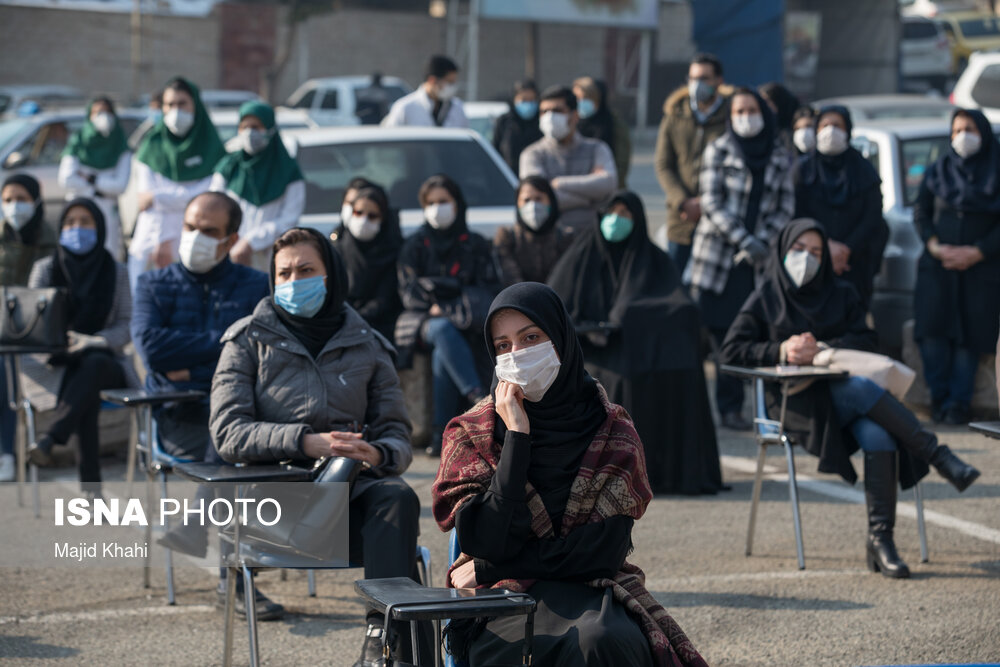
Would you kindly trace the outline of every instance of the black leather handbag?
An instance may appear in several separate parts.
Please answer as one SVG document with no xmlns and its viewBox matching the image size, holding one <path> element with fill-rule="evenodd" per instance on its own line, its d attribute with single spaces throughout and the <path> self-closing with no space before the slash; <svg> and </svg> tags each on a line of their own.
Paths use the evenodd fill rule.
<svg viewBox="0 0 1000 667">
<path fill-rule="evenodd" d="M 67 332 L 70 320 L 70 307 L 67 290 L 63 288 L 33 288 L 9 286 L 2 286 L 3 305 L 0 314 L 0 345 L 48 348 L 62 348 L 67 346 Z"/>
</svg>

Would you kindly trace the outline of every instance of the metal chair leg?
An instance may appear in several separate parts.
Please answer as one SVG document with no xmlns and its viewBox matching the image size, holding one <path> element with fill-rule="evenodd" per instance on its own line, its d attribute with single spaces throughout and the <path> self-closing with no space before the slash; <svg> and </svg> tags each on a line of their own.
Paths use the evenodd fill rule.
<svg viewBox="0 0 1000 667">
<path fill-rule="evenodd" d="M 232 663 L 233 628 L 234 624 L 236 589 L 236 579 L 240 574 L 238 569 L 233 567 L 227 567 L 227 576 L 226 602 L 224 616 L 224 650 L 223 663 L 224 667 L 231 667 Z"/>
<path fill-rule="evenodd" d="M 135 410 L 130 410 L 130 421 L 129 442 L 127 455 L 126 480 L 127 485 L 126 496 L 132 497 L 133 486 L 135 469 L 137 464 L 137 450 L 140 445 L 139 440 L 138 418 Z"/>
<path fill-rule="evenodd" d="M 919 481 L 914 487 L 915 502 L 917 517 L 919 539 L 920 545 L 921 563 L 927 563 L 929 560 L 929 556 L 926 533 L 922 493 Z"/>
<path fill-rule="evenodd" d="M 316 597 L 316 583 L 315 570 L 311 569 L 307 571 L 308 593 L 308 597 Z"/>
<path fill-rule="evenodd" d="M 251 667 L 259 667 L 259 661 L 257 627 L 257 617 L 255 605 L 255 591 L 252 571 L 244 562 L 241 566 L 243 571 L 244 591 L 244 604 L 247 618 L 250 656 L 250 663 Z"/>
<path fill-rule="evenodd" d="M 419 667 L 418 629 L 418 622 L 414 620 L 410 622 L 411 647 L 413 663 L 416 667 Z"/>
<path fill-rule="evenodd" d="M 26 428 L 21 418 L 16 421 L 18 421 L 16 434 L 17 452 L 16 461 L 17 469 L 16 473 L 17 489 L 17 501 L 19 507 L 24 507 L 24 489 L 27 477 L 27 446 L 28 448 Z M 17 417 L 21 417 L 19 413 Z"/>
<path fill-rule="evenodd" d="M 172 552 L 169 548 L 165 548 L 166 581 L 167 589 L 167 605 L 175 605 L 174 573 L 173 569 Z M 161 468 L 158 472 L 160 477 L 161 500 L 167 498 L 167 476 L 165 471 Z M 163 528 L 165 532 L 169 530 L 169 517 L 163 516 Z"/>
<path fill-rule="evenodd" d="M 788 467 L 790 500 L 792 505 L 793 513 L 793 519 L 796 541 L 798 564 L 798 569 L 805 570 L 804 552 L 797 485 L 795 473 L 794 456 L 791 444 L 786 437 L 782 436 L 782 440 L 785 450 Z"/>
<path fill-rule="evenodd" d="M 758 444 L 759 450 L 752 494 L 752 500 L 750 516 L 746 540 L 745 555 L 750 556 L 752 552 L 758 506 L 761 492 L 763 473 L 766 457 L 766 445 L 762 443 Z"/>
<path fill-rule="evenodd" d="M 155 493 L 153 477 L 153 471 L 147 467 L 146 476 L 146 512 L 147 516 L 153 516 L 154 500 Z M 151 563 L 149 558 L 147 558 L 144 573 L 143 587 L 147 589 L 151 587 Z M 151 522 L 147 521 L 145 527 L 146 545 L 152 543 L 152 529 Z"/>
<path fill-rule="evenodd" d="M 36 441 L 36 428 L 34 410 L 29 400 L 25 398 L 22 402 L 22 409 L 24 413 L 25 419 L 27 442 L 32 443 Z M 30 479 L 32 490 L 32 497 L 33 509 L 35 518 L 40 518 L 40 491 L 37 465 L 29 464 Z"/>
</svg>

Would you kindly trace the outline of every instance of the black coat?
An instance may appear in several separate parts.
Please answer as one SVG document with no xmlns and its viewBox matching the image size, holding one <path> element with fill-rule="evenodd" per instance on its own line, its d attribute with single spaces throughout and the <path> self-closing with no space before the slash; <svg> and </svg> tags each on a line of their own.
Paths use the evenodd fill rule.
<svg viewBox="0 0 1000 667">
<path fill-rule="evenodd" d="M 838 474 L 852 485 L 858 478 L 849 457 L 860 448 L 850 432 L 838 426 L 828 383 L 820 381 L 788 398 L 785 429 L 799 435 L 799 440 L 807 451 L 820 458 L 818 468 L 821 472 Z M 781 343 L 792 335 L 804 333 L 805 329 L 792 331 L 775 326 L 765 313 L 761 292 L 757 291 L 748 300 L 730 328 L 721 348 L 720 357 L 722 363 L 744 366 L 772 366 L 779 363 Z M 827 315 L 834 323 L 825 330 L 811 331 L 816 338 L 832 347 L 872 351 L 877 347 L 877 335 L 865 322 L 866 312 L 852 287 L 841 281 L 835 281 L 834 289 L 847 291 L 845 298 L 830 300 L 844 305 L 842 313 Z M 900 451 L 900 480 L 903 488 L 909 488 L 928 472 L 926 465 L 909 458 L 904 451 Z M 769 415 L 776 417 L 780 408 L 780 395 L 776 387 L 769 387 L 766 403 Z"/>
<path fill-rule="evenodd" d="M 976 245 L 986 259 L 965 271 L 948 270 L 925 249 L 919 260 L 914 300 L 915 320 L 915 339 L 942 338 L 981 354 L 994 353 L 1000 333 L 1000 221 L 1000 213 L 960 211 L 931 192 L 924 183 L 921 187 L 914 208 L 914 223 L 925 243 L 935 235 L 940 243 L 952 245 Z"/>
<path fill-rule="evenodd" d="M 504 160 L 517 176 L 519 171 L 519 158 L 522 151 L 529 145 L 542 138 L 542 134 L 539 128 L 538 116 L 528 120 L 522 119 L 515 111 L 511 110 L 496 119 L 494 130 L 493 144 Z"/>
</svg>

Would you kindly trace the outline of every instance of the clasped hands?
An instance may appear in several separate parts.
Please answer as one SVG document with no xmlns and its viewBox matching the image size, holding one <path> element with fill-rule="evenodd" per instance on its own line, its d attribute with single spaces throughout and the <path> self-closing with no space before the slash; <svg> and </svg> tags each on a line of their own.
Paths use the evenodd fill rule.
<svg viewBox="0 0 1000 667">
<path fill-rule="evenodd" d="M 383 456 L 381 451 L 363 439 L 363 433 L 339 431 L 332 431 L 321 433 L 310 433 L 303 436 L 302 448 L 305 455 L 311 458 L 318 459 L 326 457 L 344 457 L 360 461 L 372 467 L 376 467 L 383 462 Z"/>
<path fill-rule="evenodd" d="M 946 270 L 964 271 L 983 260 L 983 253 L 978 247 L 969 245 L 952 245 L 940 243 L 936 238 L 932 238 L 926 245 L 931 255 L 940 261 Z"/>
<path fill-rule="evenodd" d="M 785 360 L 788 364 L 797 365 L 811 365 L 815 356 L 820 350 L 818 342 L 811 332 L 804 332 L 806 333 L 792 336 L 782 343 L 785 351 Z"/>
<path fill-rule="evenodd" d="M 89 348 L 108 348 L 107 340 L 101 336 L 85 334 L 73 331 L 67 332 L 67 353 L 72 354 L 82 351 Z"/>
</svg>

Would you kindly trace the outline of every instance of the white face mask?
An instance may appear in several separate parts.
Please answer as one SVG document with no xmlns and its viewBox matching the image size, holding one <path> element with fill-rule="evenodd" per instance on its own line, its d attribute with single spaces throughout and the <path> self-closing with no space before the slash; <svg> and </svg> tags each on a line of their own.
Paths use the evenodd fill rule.
<svg viewBox="0 0 1000 667">
<path fill-rule="evenodd" d="M 2 209 L 3 217 L 15 230 L 20 231 L 34 215 L 38 205 L 34 202 L 10 201 L 2 203 Z"/>
<path fill-rule="evenodd" d="M 763 130 L 764 126 L 763 116 L 758 113 L 750 113 L 748 114 L 740 114 L 732 117 L 731 121 L 734 132 L 739 136 L 745 138 L 750 138 L 756 136 Z"/>
<path fill-rule="evenodd" d="M 430 204 L 424 208 L 424 214 L 427 221 L 433 229 L 447 229 L 454 223 L 456 216 L 455 206 L 451 203 Z"/>
<path fill-rule="evenodd" d="M 110 112 L 100 112 L 90 120 L 97 131 L 104 137 L 108 137 L 114 128 L 115 126 L 115 118 Z"/>
<path fill-rule="evenodd" d="M 346 226 L 352 235 L 359 241 L 366 242 L 375 238 L 379 231 L 381 221 L 371 221 L 367 215 L 357 216 L 352 213 L 347 219 Z"/>
<path fill-rule="evenodd" d="M 353 208 L 351 204 L 345 202 L 342 207 L 341 212 L 341 222 L 346 226 L 353 213 Z"/>
<path fill-rule="evenodd" d="M 164 114 L 163 121 L 166 126 L 171 133 L 178 137 L 186 136 L 194 124 L 194 114 L 189 112 L 178 109 L 172 109 Z"/>
<path fill-rule="evenodd" d="M 827 125 L 818 132 L 816 136 L 816 148 L 821 154 L 828 155 L 838 155 L 844 152 L 848 147 L 848 137 L 845 131 L 833 125 Z"/>
<path fill-rule="evenodd" d="M 810 127 L 806 127 L 794 131 L 793 136 L 793 143 L 800 152 L 805 153 L 811 152 L 816 146 L 816 134 L 814 129 Z"/>
<path fill-rule="evenodd" d="M 453 83 L 445 83 L 437 89 L 437 98 L 442 101 L 447 101 L 453 98 L 457 94 L 458 88 L 457 84 Z"/>
<path fill-rule="evenodd" d="M 817 274 L 820 268 L 821 263 L 815 256 L 804 250 L 790 250 L 786 255 L 783 263 L 786 271 L 793 282 L 797 287 L 801 287 L 811 281 Z"/>
<path fill-rule="evenodd" d="M 212 238 L 202 232 L 197 231 L 182 231 L 179 247 L 179 254 L 182 265 L 193 273 L 200 274 L 206 273 L 220 263 L 222 259 L 216 257 L 220 241 Z"/>
<path fill-rule="evenodd" d="M 540 401 L 557 377 L 561 364 L 552 342 L 548 341 L 531 347 L 496 356 L 495 374 L 499 380 L 521 386 L 526 400 L 532 402 Z"/>
<path fill-rule="evenodd" d="M 560 141 L 569 135 L 570 131 L 568 114 L 560 112 L 549 111 L 542 114 L 539 121 L 539 128 L 545 137 Z"/>
<path fill-rule="evenodd" d="M 535 201 L 529 201 L 519 208 L 518 210 L 522 220 L 526 226 L 535 231 L 541 228 L 548 219 L 551 209 L 549 205 Z"/>
<path fill-rule="evenodd" d="M 951 142 L 952 147 L 957 154 L 964 159 L 969 157 L 978 153 L 981 147 L 981 139 L 980 135 L 966 131 L 962 131 L 955 135 Z"/>
<path fill-rule="evenodd" d="M 241 147 L 244 152 L 252 156 L 258 154 L 268 146 L 271 139 L 271 132 L 247 128 L 238 132 Z"/>
</svg>

